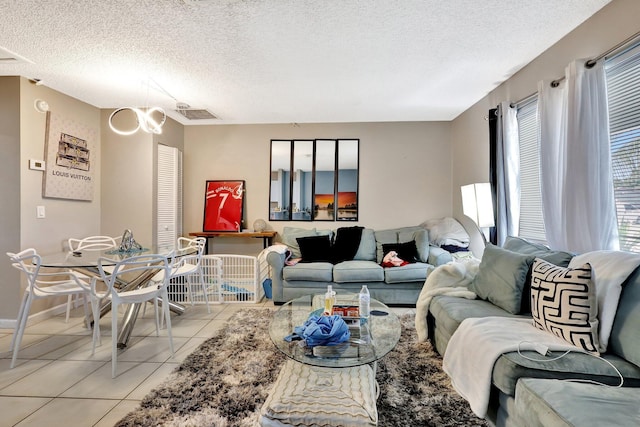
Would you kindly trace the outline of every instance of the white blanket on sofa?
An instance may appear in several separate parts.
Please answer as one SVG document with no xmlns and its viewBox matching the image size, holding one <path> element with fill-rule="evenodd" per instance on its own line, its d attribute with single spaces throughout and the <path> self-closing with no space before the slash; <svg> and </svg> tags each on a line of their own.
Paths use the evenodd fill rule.
<svg viewBox="0 0 640 427">
<path fill-rule="evenodd" d="M 504 353 L 520 350 L 536 350 L 536 345 L 545 345 L 550 351 L 559 350 L 566 350 L 583 351 L 576 347 L 548 332 L 535 328 L 531 319 L 527 318 L 486 317 L 482 318 L 469 318 L 464 320 L 453 335 L 447 345 L 443 360 L 443 370 L 449 375 L 453 386 L 458 393 L 469 402 L 471 409 L 477 416 L 482 418 L 486 415 L 488 406 L 494 365 L 498 358 Z"/>
<path fill-rule="evenodd" d="M 476 294 L 468 290 L 467 288 L 477 273 L 480 260 L 470 258 L 456 262 L 451 262 L 447 264 L 439 266 L 432 271 L 427 277 L 416 304 L 416 308 L 415 325 L 418 337 L 418 341 L 423 342 L 428 339 L 428 331 L 426 318 L 430 303 L 433 296 L 440 295 L 446 295 L 474 299 L 476 298 Z"/>
</svg>

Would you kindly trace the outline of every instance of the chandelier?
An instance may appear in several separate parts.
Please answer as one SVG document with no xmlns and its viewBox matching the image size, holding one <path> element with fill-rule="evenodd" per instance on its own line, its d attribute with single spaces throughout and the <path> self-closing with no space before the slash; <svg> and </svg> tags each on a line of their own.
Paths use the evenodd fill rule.
<svg viewBox="0 0 640 427">
<path fill-rule="evenodd" d="M 120 135 L 127 136 L 132 135 L 139 130 L 141 130 L 147 133 L 158 134 L 162 134 L 162 127 L 166 120 L 166 112 L 160 107 L 155 107 L 149 108 L 145 111 L 139 108 L 133 107 L 125 107 L 114 110 L 109 117 L 109 126 L 112 131 Z M 127 110 L 128 110 L 134 113 L 136 118 L 136 126 L 131 129 L 126 130 L 120 129 L 113 123 L 114 116 Z M 159 115 L 160 119 L 158 120 L 154 119 L 154 114 Z"/>
</svg>

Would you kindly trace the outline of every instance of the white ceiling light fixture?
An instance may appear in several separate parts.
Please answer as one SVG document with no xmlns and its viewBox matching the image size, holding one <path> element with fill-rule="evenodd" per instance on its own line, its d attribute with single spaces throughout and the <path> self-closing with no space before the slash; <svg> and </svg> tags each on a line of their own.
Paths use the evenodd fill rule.
<svg viewBox="0 0 640 427">
<path fill-rule="evenodd" d="M 120 135 L 127 136 L 132 135 L 139 130 L 142 130 L 147 133 L 160 134 L 162 133 L 162 127 L 166 121 L 166 112 L 160 107 L 156 107 L 148 108 L 145 112 L 141 109 L 133 107 L 125 107 L 114 110 L 109 117 L 109 126 L 112 131 Z M 119 129 L 113 122 L 114 117 L 119 113 L 126 111 L 127 109 L 135 114 L 136 121 L 136 125 L 133 129 L 125 130 Z M 154 117 L 154 112 L 160 115 L 160 120 L 156 120 Z"/>
<path fill-rule="evenodd" d="M 44 100 L 40 99 L 36 99 L 34 102 L 34 107 L 37 111 L 41 113 L 45 113 L 49 111 L 49 107 L 48 103 Z"/>
</svg>

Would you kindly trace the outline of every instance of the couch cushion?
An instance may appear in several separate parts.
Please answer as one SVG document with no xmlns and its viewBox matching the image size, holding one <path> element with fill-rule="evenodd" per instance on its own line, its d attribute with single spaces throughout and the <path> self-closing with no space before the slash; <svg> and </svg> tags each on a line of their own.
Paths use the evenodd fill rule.
<svg viewBox="0 0 640 427">
<path fill-rule="evenodd" d="M 283 278 L 288 281 L 295 280 L 317 281 L 322 282 L 331 282 L 333 278 L 333 264 L 324 262 L 316 262 L 312 263 L 300 263 L 290 266 L 285 266 L 283 269 Z"/>
<path fill-rule="evenodd" d="M 478 273 L 474 278 L 469 288 L 481 298 L 489 301 L 513 314 L 519 314 L 521 306 L 522 292 L 531 265 L 535 257 L 531 255 L 525 255 L 510 251 L 491 244 L 487 244 L 480 264 Z"/>
<path fill-rule="evenodd" d="M 572 253 L 561 251 L 554 251 L 543 245 L 530 242 L 522 238 L 518 237 L 508 236 L 502 248 L 515 252 L 528 255 L 534 255 L 553 264 L 566 268 L 573 257 Z M 523 288 L 520 313 L 530 313 L 531 295 L 530 289 L 531 282 L 530 270 Z"/>
<path fill-rule="evenodd" d="M 297 240 L 298 237 L 303 237 L 314 236 L 318 235 L 315 228 L 310 229 L 306 229 L 293 227 L 284 227 L 281 239 L 283 244 L 287 245 L 292 253 L 292 258 L 300 258 L 301 254 L 299 246 Z"/>
<path fill-rule="evenodd" d="M 563 267 L 567 267 L 573 256 L 571 253 L 562 251 L 555 251 L 543 245 L 533 243 L 519 237 L 508 236 L 502 248 L 515 252 L 528 255 L 534 255 L 556 265 Z"/>
<path fill-rule="evenodd" d="M 499 357 L 494 366 L 492 376 L 492 383 L 499 390 L 506 394 L 513 396 L 515 392 L 517 382 L 523 378 L 581 379 L 586 380 L 591 380 L 610 385 L 616 385 L 620 384 L 620 378 L 614 369 L 606 362 L 586 353 L 580 352 L 571 352 L 556 360 L 551 360 L 563 354 L 563 351 L 551 352 L 552 357 L 544 358 L 534 351 L 521 351 L 526 358 L 516 352 L 506 353 Z M 633 364 L 615 355 L 605 353 L 602 357 L 615 366 L 625 378 L 624 386 L 640 386 L 640 367 Z"/>
<path fill-rule="evenodd" d="M 376 259 L 376 243 L 374 231 L 371 229 L 365 228 L 362 232 L 361 240 L 356 255 L 354 256 L 354 260 L 375 261 Z"/>
<path fill-rule="evenodd" d="M 429 233 L 426 229 L 418 227 L 417 229 L 413 230 L 403 230 L 399 231 L 398 236 L 398 242 L 403 243 L 413 241 L 415 241 L 416 247 L 418 253 L 418 257 L 421 262 L 428 262 L 429 260 L 430 250 Z"/>
<path fill-rule="evenodd" d="M 432 314 L 436 323 L 436 328 L 442 332 L 444 339 L 448 340 L 457 329 L 462 321 L 468 318 L 491 316 L 520 317 L 520 316 L 513 315 L 489 302 L 484 300 L 470 300 L 463 298 L 441 295 L 433 298 L 429 306 L 429 310 Z"/>
<path fill-rule="evenodd" d="M 588 262 L 591 266 L 597 301 L 597 309 L 599 324 L 599 350 L 602 352 L 606 351 L 612 327 L 618 306 L 623 283 L 640 264 L 640 254 L 621 251 L 602 251 L 590 252 L 578 255 L 572 259 L 569 266 L 574 267 Z"/>
<path fill-rule="evenodd" d="M 598 334 L 597 303 L 591 265 L 587 264 L 573 268 L 562 268 L 536 257 L 532 267 L 532 283 L 531 287 L 532 301 L 531 309 L 534 327 L 550 333 L 574 345 L 599 356 Z"/>
<path fill-rule="evenodd" d="M 427 276 L 428 271 L 434 268 L 426 263 L 417 262 L 398 267 L 394 267 L 384 268 L 384 281 L 389 284 L 405 282 L 424 282 Z"/>
<path fill-rule="evenodd" d="M 619 388 L 603 387 L 592 384 L 575 383 L 555 380 L 524 379 L 519 382 L 516 393 L 516 412 L 519 417 L 527 420 L 530 427 L 565 426 L 593 427 L 608 426 L 631 426 L 640 424 L 640 413 L 637 409 L 640 405 L 640 390 L 632 388 Z"/>
<path fill-rule="evenodd" d="M 333 269 L 333 278 L 336 283 L 363 282 L 383 281 L 384 277 L 383 270 L 381 266 L 372 261 L 363 261 L 353 260 L 351 261 L 346 261 L 336 264 Z"/>
<path fill-rule="evenodd" d="M 622 292 L 612 330 L 609 340 L 609 350 L 640 366 L 640 338 L 638 334 L 640 330 L 640 267 L 636 269 L 625 282 L 622 287 Z"/>
</svg>

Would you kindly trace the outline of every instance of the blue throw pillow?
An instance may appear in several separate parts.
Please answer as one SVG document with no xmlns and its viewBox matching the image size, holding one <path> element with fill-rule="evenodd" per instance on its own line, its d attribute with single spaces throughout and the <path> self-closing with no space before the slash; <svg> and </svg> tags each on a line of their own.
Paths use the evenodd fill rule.
<svg viewBox="0 0 640 427">
<path fill-rule="evenodd" d="M 522 293 L 531 266 L 536 256 L 530 255 L 525 255 L 510 251 L 488 243 L 481 260 L 478 272 L 470 286 L 470 290 L 474 292 L 479 298 L 487 300 L 513 314 L 520 314 Z"/>
</svg>

